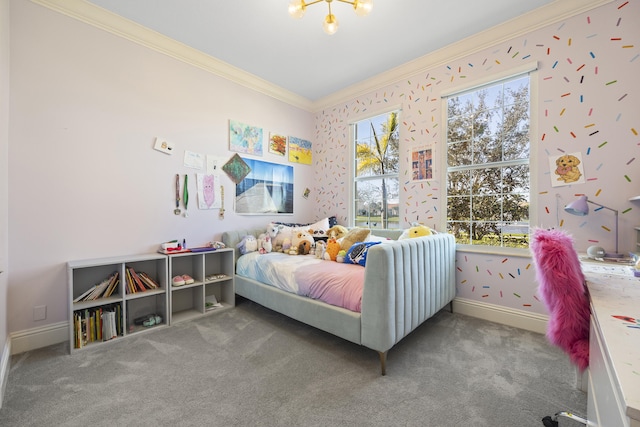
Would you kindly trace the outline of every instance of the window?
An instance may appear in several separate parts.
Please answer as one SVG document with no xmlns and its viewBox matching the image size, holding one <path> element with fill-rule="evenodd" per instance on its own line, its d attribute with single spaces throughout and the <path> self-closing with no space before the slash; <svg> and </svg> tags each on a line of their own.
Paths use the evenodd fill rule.
<svg viewBox="0 0 640 427">
<path fill-rule="evenodd" d="M 446 97 L 447 131 L 447 230 L 454 235 L 459 244 L 528 248 L 530 192 L 530 75 L 521 75 Z"/>
<path fill-rule="evenodd" d="M 399 111 L 393 111 L 356 122 L 353 126 L 354 154 L 355 159 L 353 225 L 373 229 L 399 229 L 399 132 L 398 119 Z"/>
</svg>

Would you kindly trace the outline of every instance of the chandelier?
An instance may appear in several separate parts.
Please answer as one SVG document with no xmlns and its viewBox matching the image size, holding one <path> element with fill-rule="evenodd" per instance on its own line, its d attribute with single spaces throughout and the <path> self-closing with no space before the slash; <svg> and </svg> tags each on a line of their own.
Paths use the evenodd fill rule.
<svg viewBox="0 0 640 427">
<path fill-rule="evenodd" d="M 323 28 L 326 33 L 330 35 L 334 34 L 338 28 L 338 22 L 331 9 L 331 4 L 333 0 L 314 0 L 306 2 L 303 0 L 291 0 L 288 10 L 291 16 L 297 19 L 301 18 L 304 14 L 308 5 L 309 6 L 324 1 L 328 6 L 329 13 L 324 20 L 323 24 Z M 356 0 L 352 1 L 342 0 L 335 0 L 340 2 L 349 4 L 353 6 L 355 13 L 359 16 L 365 16 L 369 14 L 373 6 L 373 0 Z"/>
</svg>

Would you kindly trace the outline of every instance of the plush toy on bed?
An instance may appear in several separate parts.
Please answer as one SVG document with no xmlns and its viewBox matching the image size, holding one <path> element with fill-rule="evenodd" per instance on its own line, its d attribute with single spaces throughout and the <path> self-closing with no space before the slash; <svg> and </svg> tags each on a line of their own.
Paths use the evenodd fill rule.
<svg viewBox="0 0 640 427">
<path fill-rule="evenodd" d="M 346 227 L 339 225 L 335 225 L 327 230 L 326 234 L 328 238 L 333 238 L 337 240 L 341 238 L 348 233 L 348 229 Z"/>
<path fill-rule="evenodd" d="M 341 250 L 340 245 L 335 238 L 329 238 L 327 242 L 327 246 L 324 255 L 324 259 L 327 260 L 336 261 L 337 256 L 340 250 Z"/>
<path fill-rule="evenodd" d="M 240 251 L 242 255 L 259 250 L 256 237 L 252 235 L 246 235 L 236 246 Z"/>
<path fill-rule="evenodd" d="M 350 230 L 344 235 L 340 241 L 341 249 L 347 251 L 356 243 L 362 242 L 366 241 L 370 234 L 371 230 L 363 228 L 354 228 Z"/>
<path fill-rule="evenodd" d="M 316 258 L 321 259 L 323 260 L 326 249 L 327 243 L 324 241 L 320 240 L 315 242 L 315 254 Z"/>
<path fill-rule="evenodd" d="M 271 237 L 268 235 L 259 240 L 258 238 L 258 251 L 262 254 L 270 253 L 272 250 L 272 244 Z"/>
<path fill-rule="evenodd" d="M 293 251 L 295 251 L 295 254 L 304 255 L 308 255 L 314 242 L 314 239 L 308 232 L 304 231 L 298 231 L 294 236 L 292 240 L 292 246 L 289 253 L 294 255 Z"/>
<path fill-rule="evenodd" d="M 399 240 L 418 237 L 427 236 L 434 234 L 433 230 L 428 227 L 418 223 L 413 223 L 411 227 L 403 232 L 398 239 Z"/>
<path fill-rule="evenodd" d="M 408 233 L 408 237 L 411 238 L 426 236 L 428 236 L 432 234 L 432 232 L 430 228 L 426 226 L 420 224 L 410 228 Z"/>
</svg>

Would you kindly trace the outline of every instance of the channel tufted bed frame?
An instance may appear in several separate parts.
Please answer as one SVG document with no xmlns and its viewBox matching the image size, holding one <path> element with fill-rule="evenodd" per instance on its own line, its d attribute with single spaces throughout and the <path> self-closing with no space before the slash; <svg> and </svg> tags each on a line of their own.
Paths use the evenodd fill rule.
<svg viewBox="0 0 640 427">
<path fill-rule="evenodd" d="M 352 342 L 379 352 L 382 376 L 386 374 L 387 351 L 416 328 L 452 301 L 455 295 L 455 238 L 446 232 L 429 236 L 399 240 L 373 246 L 369 249 L 365 269 L 363 293 L 360 313 L 294 294 L 240 275 L 235 275 L 235 289 L 237 294 L 272 310 Z M 257 237 L 264 232 L 264 228 L 232 230 L 222 234 L 222 240 L 227 247 L 235 248 L 245 235 L 251 234 Z M 376 235 L 397 239 L 400 232 L 375 230 Z M 236 248 L 236 260 L 240 254 Z"/>
</svg>

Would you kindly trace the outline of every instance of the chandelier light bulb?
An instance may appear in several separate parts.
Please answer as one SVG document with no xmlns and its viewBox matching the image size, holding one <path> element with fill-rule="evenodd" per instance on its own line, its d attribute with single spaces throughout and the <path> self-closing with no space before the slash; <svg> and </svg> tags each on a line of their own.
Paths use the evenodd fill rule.
<svg viewBox="0 0 640 427">
<path fill-rule="evenodd" d="M 303 17 L 305 13 L 306 9 L 306 4 L 305 6 L 304 0 L 292 0 L 289 4 L 288 10 L 290 15 L 294 18 L 299 19 Z"/>
<path fill-rule="evenodd" d="M 328 14 L 325 19 L 323 23 L 323 28 L 326 34 L 331 35 L 335 34 L 337 32 L 338 28 L 338 22 L 334 15 L 332 14 Z"/>
<path fill-rule="evenodd" d="M 371 11 L 373 6 L 373 0 L 355 0 L 354 3 L 354 8 L 356 15 L 360 16 L 364 16 L 368 15 Z"/>
<path fill-rule="evenodd" d="M 334 0 L 305 0 L 290 0 L 288 9 L 289 13 L 292 17 L 297 19 L 302 18 L 305 13 L 307 7 L 319 3 L 325 3 L 328 8 L 328 14 L 323 22 L 323 29 L 328 35 L 332 35 L 336 33 L 338 29 L 338 21 L 332 11 L 331 5 Z M 373 5 L 373 0 L 337 0 L 338 2 L 345 3 L 352 5 L 357 16 L 366 16 L 371 12 Z"/>
</svg>

